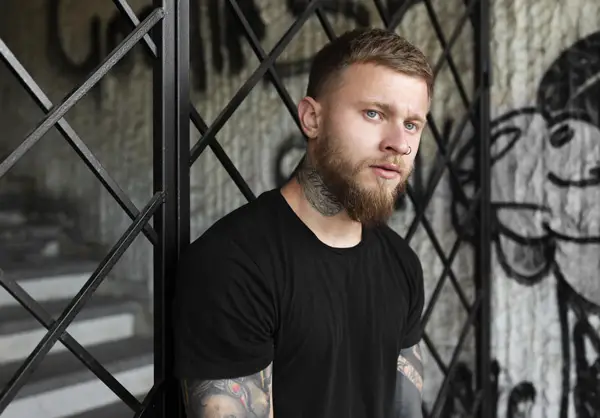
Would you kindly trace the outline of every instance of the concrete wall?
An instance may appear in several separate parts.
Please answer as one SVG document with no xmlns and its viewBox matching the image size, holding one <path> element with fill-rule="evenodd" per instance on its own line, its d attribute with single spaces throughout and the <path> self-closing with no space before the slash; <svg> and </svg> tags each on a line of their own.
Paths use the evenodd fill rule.
<svg viewBox="0 0 600 418">
<path fill-rule="evenodd" d="M 599 301 L 597 239 L 573 241 L 573 237 L 599 237 L 598 186 L 593 182 L 557 186 L 549 172 L 562 178 L 586 176 L 600 159 L 597 98 L 599 41 L 594 52 L 576 52 L 557 63 L 560 55 L 578 41 L 599 31 L 599 6 L 588 0 L 575 0 L 568 5 L 547 0 L 493 0 L 493 21 L 492 37 L 494 79 L 492 104 L 495 121 L 494 200 L 498 203 L 526 203 L 530 204 L 496 206 L 497 223 L 493 278 L 493 349 L 499 366 L 498 417 L 529 416 L 539 417 L 578 416 L 574 411 L 575 364 L 580 364 L 580 375 L 585 377 L 586 363 L 580 355 L 576 363 L 574 325 L 577 314 L 595 325 L 585 335 L 599 335 L 595 317 Z M 55 103 L 81 82 L 96 62 L 110 51 L 116 9 L 108 2 L 54 1 L 32 0 L 17 6 L 16 0 L 4 0 L 0 20 L 0 35 Z M 138 47 L 127 64 L 113 71 L 66 118 L 139 208 L 149 199 L 152 191 L 152 106 L 151 74 Z M 301 153 L 295 125 L 273 87 L 259 83 L 217 137 L 256 195 L 277 185 L 277 175 L 285 175 Z M 14 169 L 35 176 L 41 188 L 54 195 L 71 197 L 77 202 L 82 231 L 88 239 L 112 245 L 129 224 L 128 219 L 56 131 L 50 132 Z M 217 38 L 209 23 L 215 20 L 204 2 L 200 2 L 198 33 L 203 42 L 193 44 L 194 103 L 209 125 L 259 63 L 242 41 L 244 65 L 223 46 L 224 70 L 218 72 L 211 42 Z M 192 168 L 192 236 L 198 236 L 217 219 L 246 201 L 208 149 Z M 0 66 L 2 146 L 12 150 L 42 116 L 11 75 Z M 467 316 L 452 285 L 446 280 L 426 331 L 447 365 Z M 292 99 L 299 100 L 306 85 L 306 74 L 297 69 L 327 40 L 315 17 L 306 24 L 278 62 L 294 62 L 294 74 L 283 79 Z M 446 173 L 425 213 L 447 257 L 458 235 L 451 214 L 463 211 Z M 434 63 L 442 52 L 423 3 L 410 8 L 399 31 L 422 48 Z M 441 131 L 445 121 L 458 121 L 466 112 L 447 64 L 439 75 L 432 112 Z M 294 20 L 290 11 L 282 1 L 256 0 L 262 21 L 255 20 L 255 27 L 264 31 L 263 46 L 268 52 Z M 151 245 L 142 237 L 132 246 L 114 270 L 113 281 L 151 279 Z M 428 301 L 444 268 L 424 227 L 419 225 L 411 244 L 419 253 L 424 265 Z M 451 52 L 468 94 L 472 94 L 472 29 L 467 23 Z M 473 246 L 463 243 L 451 268 L 469 301 L 473 301 L 472 268 Z M 412 181 L 417 191 L 423 190 L 436 160 L 436 145 L 428 132 L 420 149 L 419 169 Z M 446 37 L 451 35 L 464 8 L 463 1 L 433 1 Z M 443 375 L 426 349 L 426 401 L 432 405 Z M 466 388 L 475 358 L 471 334 L 459 359 L 464 365 L 453 388 Z M 463 180 L 468 187 L 473 141 L 467 128 L 457 155 L 465 169 Z M 405 202 L 390 223 L 404 235 L 415 213 L 411 203 Z M 356 16 L 360 22 L 381 26 L 371 0 L 363 0 Z M 576 105 L 589 115 L 585 122 L 575 122 L 573 114 L 560 123 L 550 114 Z M 338 33 L 358 23 L 354 17 L 337 15 L 331 18 Z M 593 378 L 582 385 L 584 395 L 600 390 Z M 94 15 L 98 17 L 97 43 L 90 34 Z M 568 131 L 574 129 L 571 141 L 551 133 Z M 587 360 L 593 363 L 599 356 L 588 347 Z M 146 3 L 141 0 L 129 2 L 140 12 Z M 522 109 L 539 103 L 544 112 Z M 201 77 L 202 56 L 206 60 L 205 79 Z M 566 404 L 561 404 L 562 386 L 566 387 Z M 469 237 L 469 225 L 458 228 Z M 51 26 L 58 16 L 58 31 Z M 458 402 L 454 414 L 461 414 Z"/>
</svg>

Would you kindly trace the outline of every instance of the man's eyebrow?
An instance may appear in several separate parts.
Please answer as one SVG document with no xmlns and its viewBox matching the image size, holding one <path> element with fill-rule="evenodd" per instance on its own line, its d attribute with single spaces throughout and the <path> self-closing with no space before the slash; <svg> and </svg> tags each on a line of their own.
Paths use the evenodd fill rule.
<svg viewBox="0 0 600 418">
<path fill-rule="evenodd" d="M 390 114 L 394 114 L 397 113 L 392 105 L 390 105 L 386 103 L 374 100 L 367 100 L 365 101 L 361 101 L 360 104 L 364 106 L 371 107 L 376 107 L 381 109 L 385 112 Z"/>
<path fill-rule="evenodd" d="M 417 114 L 410 114 L 407 118 L 407 120 L 413 121 L 417 121 L 424 125 L 427 123 L 427 119 Z"/>
</svg>

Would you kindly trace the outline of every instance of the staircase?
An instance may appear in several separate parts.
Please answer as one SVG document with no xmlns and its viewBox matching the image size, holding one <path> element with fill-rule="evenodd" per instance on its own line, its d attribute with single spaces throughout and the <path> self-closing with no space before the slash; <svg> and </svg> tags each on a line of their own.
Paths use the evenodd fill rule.
<svg viewBox="0 0 600 418">
<path fill-rule="evenodd" d="M 14 280 L 52 316 L 55 320 L 88 279 L 99 263 L 98 252 L 83 243 L 73 231 L 72 218 L 53 201 L 25 192 L 28 179 L 13 179 L 8 188 L 4 179 L 0 185 L 0 266 L 5 277 Z M 133 417 L 134 413 L 70 352 L 61 343 L 57 342 L 2 414 L 0 418 L 118 418 Z M 132 297 L 115 296 L 108 294 L 95 294 L 68 327 L 67 332 L 98 360 L 124 387 L 141 400 L 153 385 L 153 337 L 136 334 L 136 320 L 142 311 L 143 302 Z M 46 333 L 46 329 L 2 287 L 0 287 L 0 388 L 4 388 Z"/>
</svg>

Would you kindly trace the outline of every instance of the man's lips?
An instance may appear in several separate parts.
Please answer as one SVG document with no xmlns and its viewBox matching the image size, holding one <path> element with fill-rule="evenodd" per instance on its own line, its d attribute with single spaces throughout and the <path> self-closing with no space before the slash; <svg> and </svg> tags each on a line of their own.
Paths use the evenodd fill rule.
<svg viewBox="0 0 600 418">
<path fill-rule="evenodd" d="M 387 163 L 385 164 L 372 165 L 371 167 L 377 176 L 387 179 L 394 179 L 400 176 L 401 172 L 400 168 L 396 165 Z"/>
<path fill-rule="evenodd" d="M 398 165 L 393 164 L 389 163 L 387 163 L 383 164 L 373 165 L 370 167 L 382 169 L 388 171 L 395 172 L 399 174 L 402 172 L 398 166 Z"/>
</svg>

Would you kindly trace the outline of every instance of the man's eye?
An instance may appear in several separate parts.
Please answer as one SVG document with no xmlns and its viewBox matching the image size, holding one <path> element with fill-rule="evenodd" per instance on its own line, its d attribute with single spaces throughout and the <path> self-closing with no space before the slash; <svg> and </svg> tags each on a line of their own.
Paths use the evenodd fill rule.
<svg viewBox="0 0 600 418">
<path fill-rule="evenodd" d="M 417 126 L 413 123 L 411 123 L 409 122 L 404 125 L 410 130 L 416 130 L 417 128 Z"/>
<path fill-rule="evenodd" d="M 368 117 L 372 119 L 373 119 L 379 116 L 379 113 L 376 111 L 372 110 L 368 110 L 365 112 L 367 116 Z"/>
</svg>

